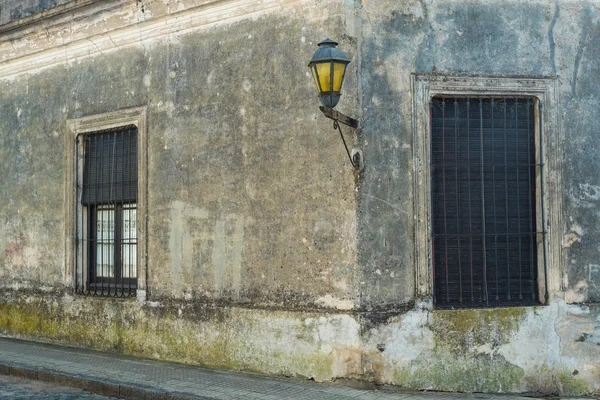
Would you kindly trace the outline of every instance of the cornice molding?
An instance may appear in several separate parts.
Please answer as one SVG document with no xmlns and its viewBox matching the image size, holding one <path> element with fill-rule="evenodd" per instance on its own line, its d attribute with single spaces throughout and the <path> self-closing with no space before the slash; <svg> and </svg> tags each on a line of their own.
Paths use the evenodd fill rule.
<svg viewBox="0 0 600 400">
<path fill-rule="evenodd" d="M 74 13 L 83 13 L 83 9 L 92 6 L 98 6 L 98 0 L 72 0 L 70 2 L 56 6 L 47 10 L 35 13 L 26 17 L 22 18 L 0 25 L 0 41 L 5 40 L 4 35 L 9 39 L 14 39 L 13 35 L 22 35 L 24 31 L 40 23 L 53 25 L 61 22 L 64 18 L 59 17 L 73 18 Z M 125 0 L 105 0 L 101 6 L 111 5 L 121 2 Z M 67 16 L 64 14 L 70 14 Z"/>
<path fill-rule="evenodd" d="M 173 37 L 219 24 L 225 24 L 290 8 L 311 0 L 190 0 L 191 8 L 140 21 L 133 18 L 137 11 L 135 3 L 116 0 L 116 4 L 121 6 L 118 10 L 108 9 L 106 4 L 102 2 L 94 18 L 74 18 L 67 28 L 60 24 L 52 26 L 45 31 L 41 31 L 7 41 L 0 41 L 0 79 L 11 79 L 24 74 L 35 73 L 43 69 L 62 64 L 67 64 L 98 55 L 105 55 L 109 52 L 131 46 L 145 47 L 147 43 L 166 37 Z M 111 29 L 100 27 L 94 31 L 90 28 L 107 20 L 107 12 L 115 13 L 120 20 L 129 22 Z M 78 9 L 85 15 L 95 12 L 90 6 Z"/>
</svg>

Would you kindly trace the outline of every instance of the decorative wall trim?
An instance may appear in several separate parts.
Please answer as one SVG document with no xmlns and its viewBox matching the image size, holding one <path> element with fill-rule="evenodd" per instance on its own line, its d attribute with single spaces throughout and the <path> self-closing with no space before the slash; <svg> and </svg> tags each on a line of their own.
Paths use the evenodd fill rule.
<svg viewBox="0 0 600 400">
<path fill-rule="evenodd" d="M 548 254 L 548 290 L 551 294 L 565 289 L 561 286 L 561 278 L 564 268 L 562 249 L 563 203 L 562 192 L 562 159 L 557 82 L 556 78 L 522 77 L 490 77 L 411 74 L 411 86 L 413 97 L 413 144 L 414 200 L 415 235 L 415 259 L 416 271 L 415 275 L 416 297 L 423 298 L 432 297 L 433 289 L 431 250 L 431 217 L 430 213 L 431 201 L 429 134 L 430 130 L 429 105 L 431 98 L 437 95 L 507 96 L 514 95 L 535 97 L 542 103 L 541 109 L 543 125 L 545 177 L 545 190 L 543 194 L 545 199 Z M 540 291 L 544 284 L 541 278 Z"/>
</svg>

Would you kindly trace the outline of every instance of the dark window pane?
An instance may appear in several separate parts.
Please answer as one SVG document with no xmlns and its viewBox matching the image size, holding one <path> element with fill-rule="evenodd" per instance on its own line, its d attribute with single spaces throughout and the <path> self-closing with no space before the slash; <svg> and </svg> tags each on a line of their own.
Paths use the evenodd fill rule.
<svg viewBox="0 0 600 400">
<path fill-rule="evenodd" d="M 537 289 L 535 232 L 535 172 L 534 101 L 530 98 L 469 98 L 433 97 L 431 105 L 431 148 L 432 176 L 431 181 L 434 281 L 435 304 L 448 307 L 525 304 L 533 304 L 536 300 Z"/>
</svg>

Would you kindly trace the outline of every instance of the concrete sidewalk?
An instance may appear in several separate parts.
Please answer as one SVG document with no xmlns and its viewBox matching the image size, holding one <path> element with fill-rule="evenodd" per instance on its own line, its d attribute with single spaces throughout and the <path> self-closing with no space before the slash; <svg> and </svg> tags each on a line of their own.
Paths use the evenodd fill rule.
<svg viewBox="0 0 600 400">
<path fill-rule="evenodd" d="M 218 400 L 241 399 L 249 400 L 258 399 L 275 400 L 279 399 L 326 400 L 350 399 L 371 400 L 409 400 L 456 399 L 523 400 L 528 398 L 514 395 L 458 394 L 400 391 L 390 387 L 381 387 L 369 389 L 356 389 L 338 384 L 322 384 L 309 381 L 264 376 L 255 374 L 215 370 L 173 363 L 142 359 L 118 355 L 10 339 L 0 338 L 0 373 L 47 381 L 80 388 L 105 395 L 133 399 L 163 400 L 188 399 Z"/>
</svg>

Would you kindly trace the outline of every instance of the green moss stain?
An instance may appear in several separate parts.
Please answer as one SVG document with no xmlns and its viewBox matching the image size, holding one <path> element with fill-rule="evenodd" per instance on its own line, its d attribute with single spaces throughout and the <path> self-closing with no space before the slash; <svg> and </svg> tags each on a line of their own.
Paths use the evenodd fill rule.
<svg viewBox="0 0 600 400">
<path fill-rule="evenodd" d="M 140 305 L 134 301 L 110 301 L 93 298 L 77 298 L 62 307 L 57 302 L 19 298 L 0 305 L 0 333 L 10 336 L 36 340 L 41 340 L 120 353 L 227 369 L 237 369 L 327 380 L 332 379 L 332 365 L 337 361 L 332 353 L 325 354 L 315 348 L 313 325 L 306 325 L 302 320 L 291 319 L 285 312 L 236 309 L 235 313 L 227 309 L 216 309 L 214 319 L 208 311 L 199 318 L 195 310 L 183 308 L 183 313 Z M 278 325 L 265 330 L 265 320 L 277 321 Z M 265 337 L 257 339 L 256 332 L 265 332 Z M 285 345 L 294 342 L 299 348 Z"/>
<path fill-rule="evenodd" d="M 460 354 L 465 352 L 469 348 L 486 344 L 495 347 L 509 342 L 510 338 L 519 328 L 519 324 L 525 316 L 526 309 L 519 307 L 512 308 L 456 310 L 437 310 L 433 313 L 432 323 L 429 328 L 434 332 L 435 344 L 453 349 Z"/>
<path fill-rule="evenodd" d="M 0 331 L 7 332 L 16 332 L 21 335 L 28 336 L 38 336 L 47 333 L 54 335 L 58 334 L 60 327 L 60 321 L 56 307 L 49 306 L 41 301 L 36 300 L 28 302 L 19 302 L 15 305 L 2 304 L 0 307 Z"/>
<path fill-rule="evenodd" d="M 518 392 L 521 387 L 525 374 L 521 368 L 511 364 L 502 357 L 483 354 L 458 357 L 454 354 L 444 351 L 438 351 L 426 360 L 417 361 L 410 369 L 402 368 L 396 369 L 393 378 L 393 383 L 406 388 L 466 392 Z"/>
<path fill-rule="evenodd" d="M 562 371 L 558 373 L 558 377 L 560 381 L 562 387 L 562 391 L 561 395 L 568 396 L 579 396 L 589 394 L 591 393 L 589 386 L 587 382 L 581 379 L 576 378 L 572 373 Z"/>
<path fill-rule="evenodd" d="M 520 391 L 526 374 L 523 369 L 509 362 L 502 356 L 494 352 L 495 348 L 510 342 L 512 336 L 517 331 L 527 311 L 523 308 L 499 308 L 497 309 L 440 310 L 434 311 L 428 327 L 434 334 L 435 347 L 431 354 L 414 361 L 409 369 L 401 367 L 396 368 L 393 377 L 393 383 L 407 388 L 449 391 L 509 392 Z M 484 351 L 479 350 L 479 346 L 486 346 Z"/>
<path fill-rule="evenodd" d="M 200 328 L 196 325 L 180 319 L 172 318 L 163 318 L 159 320 L 152 319 L 140 324 L 129 324 L 121 331 L 123 350 L 124 354 L 158 357 L 162 359 L 200 365 L 231 369 L 238 369 L 238 364 L 227 354 L 227 342 L 225 337 L 209 327 Z"/>
</svg>

